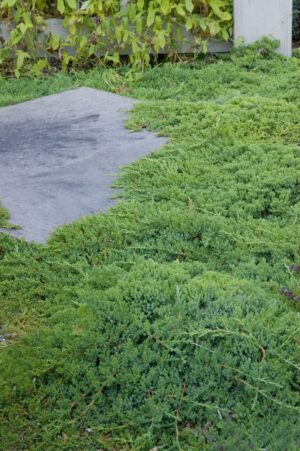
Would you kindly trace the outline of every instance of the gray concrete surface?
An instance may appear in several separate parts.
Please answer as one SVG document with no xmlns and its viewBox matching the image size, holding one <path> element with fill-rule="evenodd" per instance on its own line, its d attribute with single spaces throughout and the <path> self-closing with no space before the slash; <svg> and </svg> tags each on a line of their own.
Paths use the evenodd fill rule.
<svg viewBox="0 0 300 451">
<path fill-rule="evenodd" d="M 30 241 L 45 242 L 51 233 L 60 225 L 71 222 L 82 216 L 105 210 L 112 204 L 111 195 L 113 191 L 110 186 L 119 166 L 128 164 L 165 144 L 166 140 L 146 131 L 133 133 L 123 127 L 127 112 L 136 101 L 131 99 L 89 88 L 79 88 L 13 106 L 0 108 L 0 199 L 11 215 L 11 222 L 21 226 L 21 230 L 12 232 L 13 236 L 20 236 Z"/>
</svg>

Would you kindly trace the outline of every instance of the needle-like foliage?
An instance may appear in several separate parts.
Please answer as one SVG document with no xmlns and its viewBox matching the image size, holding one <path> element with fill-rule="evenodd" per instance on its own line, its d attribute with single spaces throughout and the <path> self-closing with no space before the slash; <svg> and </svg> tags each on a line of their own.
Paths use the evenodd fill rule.
<svg viewBox="0 0 300 451">
<path fill-rule="evenodd" d="M 33 91 L 40 95 L 83 84 L 133 95 L 144 100 L 129 118 L 131 129 L 147 128 L 170 137 L 170 142 L 162 149 L 126 168 L 117 184 L 123 187 L 122 200 L 108 213 L 91 216 L 60 229 L 51 238 L 48 247 L 29 244 L 1 235 L 0 240 L 0 281 L 2 342 L 6 344 L 1 350 L 0 433 L 1 449 L 58 450 L 148 450 L 153 449 L 180 450 L 297 450 L 300 442 L 299 367 L 299 310 L 297 301 L 300 234 L 300 156 L 299 143 L 300 67 L 297 59 L 286 60 L 272 54 L 272 49 L 265 43 L 225 60 L 162 65 L 137 75 L 124 69 L 96 71 L 71 77 L 63 75 L 43 80 L 5 81 L 0 101 L 4 104 L 29 97 Z"/>
</svg>

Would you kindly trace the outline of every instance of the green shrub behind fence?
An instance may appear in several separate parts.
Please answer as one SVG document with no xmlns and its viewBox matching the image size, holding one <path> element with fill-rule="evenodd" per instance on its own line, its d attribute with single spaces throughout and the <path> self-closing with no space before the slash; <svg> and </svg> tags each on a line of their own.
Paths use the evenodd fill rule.
<svg viewBox="0 0 300 451">
<path fill-rule="evenodd" d="M 88 66 L 91 62 L 95 63 L 104 60 L 119 63 L 121 54 L 129 54 L 130 63 L 142 65 L 149 64 L 150 54 L 157 55 L 160 51 L 172 56 L 178 50 L 178 46 L 183 44 L 187 31 L 196 49 L 205 51 L 207 38 L 213 37 L 229 40 L 232 30 L 232 0 L 133 0 L 121 12 L 119 2 L 115 0 L 106 0 L 102 2 L 91 0 L 79 3 L 75 0 L 58 0 L 55 4 L 45 1 L 2 0 L 0 14 L 2 22 L 2 35 L 4 29 L 9 31 L 9 37 L 3 40 L 0 52 L 0 64 L 4 73 L 9 74 L 13 72 L 18 76 L 30 68 L 35 73 L 49 68 L 49 59 L 63 68 Z M 46 19 L 51 17 L 61 18 L 68 34 L 64 40 L 57 34 L 50 32 Z"/>
</svg>

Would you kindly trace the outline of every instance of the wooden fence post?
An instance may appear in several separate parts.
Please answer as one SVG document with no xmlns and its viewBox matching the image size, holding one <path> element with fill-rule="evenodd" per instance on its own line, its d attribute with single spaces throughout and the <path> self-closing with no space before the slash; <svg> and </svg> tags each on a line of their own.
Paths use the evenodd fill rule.
<svg viewBox="0 0 300 451">
<path fill-rule="evenodd" d="M 293 0 L 234 0 L 234 40 L 236 44 L 242 37 L 246 45 L 260 39 L 264 36 L 280 40 L 279 53 L 289 57 L 292 53 L 292 16 L 293 10 L 292 6 Z"/>
</svg>

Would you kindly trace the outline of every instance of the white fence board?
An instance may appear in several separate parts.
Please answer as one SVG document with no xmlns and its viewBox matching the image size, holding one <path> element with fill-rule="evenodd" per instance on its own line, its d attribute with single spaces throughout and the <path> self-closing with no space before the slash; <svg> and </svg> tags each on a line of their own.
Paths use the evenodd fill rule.
<svg viewBox="0 0 300 451">
<path fill-rule="evenodd" d="M 265 36 L 278 39 L 280 40 L 280 45 L 279 52 L 286 56 L 291 56 L 292 50 L 292 0 L 234 0 L 234 39 L 236 43 L 242 37 L 247 45 Z"/>
</svg>

